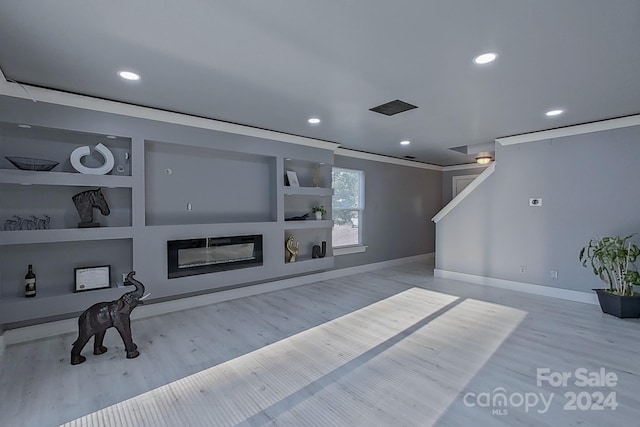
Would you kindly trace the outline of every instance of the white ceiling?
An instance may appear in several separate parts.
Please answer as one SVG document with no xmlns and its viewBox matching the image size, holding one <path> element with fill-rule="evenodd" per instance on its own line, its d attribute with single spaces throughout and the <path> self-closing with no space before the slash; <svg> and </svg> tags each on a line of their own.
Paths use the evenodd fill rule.
<svg viewBox="0 0 640 427">
<path fill-rule="evenodd" d="M 183 0 L 179 1 L 135 0 L 88 1 L 84 0 L 1 0 L 0 5 L 0 67 L 6 78 L 17 82 L 221 120 L 339 143 L 341 147 L 402 158 L 408 154 L 420 161 L 444 166 L 472 162 L 474 157 L 449 148 L 492 142 L 495 138 L 640 113 L 640 0 L 449 0 L 245 1 Z M 370 108 L 399 98 L 420 108 L 389 117 L 371 112 Z M 499 60 L 482 68 L 471 63 L 475 55 L 488 51 L 498 51 Z M 139 72 L 143 78 L 137 83 L 124 82 L 116 74 L 121 68 Z M 565 108 L 565 115 L 551 119 L 543 114 L 551 108 Z M 320 125 L 310 126 L 306 120 L 313 115 L 322 119 Z M 409 147 L 398 144 L 403 139 L 411 140 Z"/>
</svg>

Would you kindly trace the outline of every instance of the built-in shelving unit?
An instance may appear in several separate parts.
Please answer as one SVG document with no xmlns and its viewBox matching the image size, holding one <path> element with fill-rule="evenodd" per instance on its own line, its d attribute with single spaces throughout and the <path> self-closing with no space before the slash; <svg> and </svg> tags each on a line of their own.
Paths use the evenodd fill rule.
<svg viewBox="0 0 640 427">
<path fill-rule="evenodd" d="M 333 151 L 328 147 L 314 147 L 255 137 L 146 120 L 23 100 L 0 98 L 0 270 L 0 325 L 21 325 L 74 316 L 96 302 L 112 300 L 123 294 L 122 275 L 134 269 L 151 294 L 150 302 L 262 283 L 277 279 L 331 269 L 334 261 L 331 251 L 331 197 L 331 170 Z M 173 240 L 252 235 L 262 235 L 263 264 L 255 267 L 168 279 L 167 242 Z M 115 168 L 106 175 L 80 174 L 69 162 L 71 152 L 81 146 L 93 146 L 103 143 L 114 154 Z M 102 226 L 94 228 L 78 228 L 79 216 L 71 198 L 79 192 L 100 187 L 112 211 L 106 217 L 94 209 L 94 219 Z M 110 265 L 111 288 L 74 293 L 74 268 Z M 60 163 L 50 172 L 17 170 L 4 156 L 27 157 L 51 160 Z M 24 218 L 50 216 L 49 229 L 4 230 L 4 222 L 17 216 Z M 37 297 L 24 298 L 24 276 L 31 263 L 37 276 Z M 293 234 L 300 245 L 297 262 L 288 262 L 284 241 Z M 324 258 L 312 258 L 312 247 L 327 241 L 327 252 Z M 93 154 L 82 159 L 87 167 L 100 166 L 102 158 Z M 328 211 L 322 220 L 316 220 L 310 209 L 321 204 Z M 287 170 L 296 171 L 300 187 L 289 186 L 286 177 Z M 288 217 L 309 214 L 305 221 L 284 221 Z"/>
<path fill-rule="evenodd" d="M 291 274 L 312 270 L 320 270 L 333 267 L 333 258 L 331 252 L 331 231 L 333 224 L 331 217 L 331 199 L 333 192 L 331 185 L 331 165 L 307 160 L 287 158 L 283 163 L 285 176 L 287 171 L 295 172 L 299 182 L 299 186 L 283 185 L 285 219 L 308 214 L 308 218 L 304 220 L 285 221 L 283 239 L 287 239 L 293 235 L 295 240 L 299 245 L 299 253 L 295 262 L 288 262 L 289 253 L 285 251 L 285 262 L 287 270 Z M 312 258 L 312 247 L 316 245 L 320 246 L 323 241 L 327 244 L 327 253 L 324 258 Z M 312 210 L 313 206 L 323 206 L 327 211 L 322 220 L 316 220 Z M 286 177 L 283 183 L 288 184 Z"/>
<path fill-rule="evenodd" d="M 131 139 L 32 125 L 28 127 L 2 122 L 0 129 L 0 323 L 21 322 L 82 311 L 98 296 L 112 297 L 121 291 L 115 289 L 122 281 L 118 274 L 131 270 L 133 263 L 132 193 L 134 185 L 130 163 Z M 94 146 L 101 142 L 113 152 L 116 165 L 111 173 L 106 175 L 83 174 L 74 170 L 69 161 L 70 152 L 81 146 Z M 100 187 L 111 210 L 110 215 L 102 216 L 94 209 L 94 221 L 101 223 L 99 228 L 78 228 L 79 216 L 72 199 L 73 194 Z M 111 268 L 111 287 L 85 294 L 74 294 L 74 268 L 109 264 Z M 40 158 L 59 162 L 52 171 L 19 170 L 8 160 L 6 156 Z M 46 215 L 50 220 L 48 229 L 6 230 L 5 223 L 16 218 L 42 218 Z M 28 264 L 32 264 L 37 277 L 37 294 L 35 298 L 24 299 L 24 277 Z M 88 166 L 99 166 L 102 159 L 90 155 L 82 160 Z"/>
</svg>

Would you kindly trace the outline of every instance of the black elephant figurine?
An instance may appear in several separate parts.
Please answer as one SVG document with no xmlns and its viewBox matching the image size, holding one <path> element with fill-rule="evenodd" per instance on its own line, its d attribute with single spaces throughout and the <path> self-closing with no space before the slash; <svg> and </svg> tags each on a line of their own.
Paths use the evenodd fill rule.
<svg viewBox="0 0 640 427">
<path fill-rule="evenodd" d="M 80 316 L 78 320 L 79 333 L 71 351 L 71 364 L 76 365 L 84 362 L 86 358 L 80 354 L 82 350 L 91 337 L 94 336 L 94 356 L 107 352 L 107 348 L 103 346 L 103 340 L 107 329 L 113 327 L 117 329 L 124 343 L 128 358 L 134 358 L 140 355 L 132 339 L 130 324 L 130 314 L 137 305 L 143 303 L 144 285 L 140 282 L 133 278 L 135 271 L 131 271 L 126 277 L 125 284 L 129 283 L 135 285 L 135 290 L 125 294 L 115 301 L 98 303 L 85 310 Z"/>
</svg>

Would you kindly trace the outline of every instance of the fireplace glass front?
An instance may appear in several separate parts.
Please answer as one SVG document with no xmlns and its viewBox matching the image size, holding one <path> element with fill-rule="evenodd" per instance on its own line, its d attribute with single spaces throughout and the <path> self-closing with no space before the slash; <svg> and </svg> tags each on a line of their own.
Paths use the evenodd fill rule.
<svg viewBox="0 0 640 427">
<path fill-rule="evenodd" d="M 262 249 L 262 235 L 251 235 L 247 236 L 213 237 L 167 241 L 168 265 L 168 278 L 175 278 L 220 271 L 259 266 L 263 264 Z"/>
</svg>

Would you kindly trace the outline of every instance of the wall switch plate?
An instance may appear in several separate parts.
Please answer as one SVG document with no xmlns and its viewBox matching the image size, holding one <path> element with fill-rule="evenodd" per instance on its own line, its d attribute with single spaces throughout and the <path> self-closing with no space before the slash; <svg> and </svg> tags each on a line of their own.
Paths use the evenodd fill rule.
<svg viewBox="0 0 640 427">
<path fill-rule="evenodd" d="M 536 207 L 542 206 L 542 198 L 540 197 L 536 197 L 538 198 L 530 198 L 529 201 L 529 206 Z"/>
<path fill-rule="evenodd" d="M 556 270 L 551 270 L 550 273 L 550 278 L 553 279 L 558 279 L 558 271 Z"/>
</svg>

